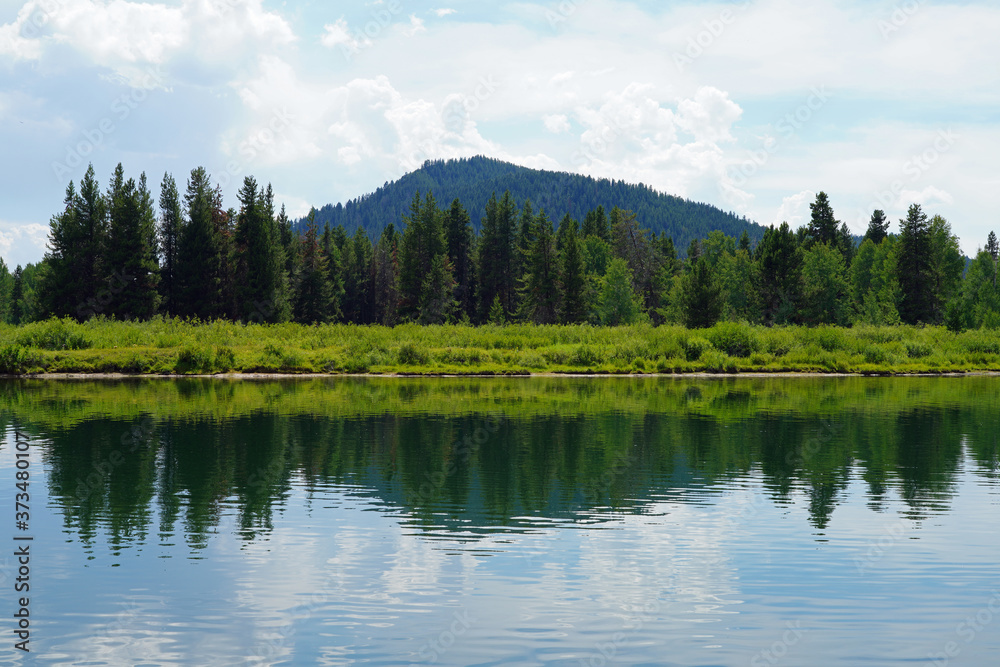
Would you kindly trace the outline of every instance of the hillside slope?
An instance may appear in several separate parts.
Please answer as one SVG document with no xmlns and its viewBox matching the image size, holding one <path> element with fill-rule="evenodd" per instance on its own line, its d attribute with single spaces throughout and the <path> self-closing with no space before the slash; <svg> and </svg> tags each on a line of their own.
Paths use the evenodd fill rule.
<svg viewBox="0 0 1000 667">
<path fill-rule="evenodd" d="M 362 226 L 374 240 L 389 222 L 400 227 L 402 215 L 408 212 L 414 193 L 433 192 L 440 208 L 446 208 L 457 197 L 468 211 L 477 230 L 487 202 L 494 192 L 499 198 L 508 189 L 520 207 L 529 198 L 536 211 L 543 208 L 556 225 L 566 213 L 581 222 L 587 212 L 603 205 L 608 212 L 614 205 L 635 212 L 641 225 L 657 234 L 664 232 L 673 237 L 678 250 L 683 253 L 692 239 L 703 238 L 716 229 L 736 238 L 746 229 L 754 243 L 761 238 L 765 228 L 746 219 L 712 206 L 660 193 L 647 186 L 572 174 L 532 169 L 485 157 L 427 162 L 419 169 L 368 194 L 343 204 L 327 205 L 318 210 L 317 221 L 320 227 L 343 225 L 349 234 Z"/>
</svg>

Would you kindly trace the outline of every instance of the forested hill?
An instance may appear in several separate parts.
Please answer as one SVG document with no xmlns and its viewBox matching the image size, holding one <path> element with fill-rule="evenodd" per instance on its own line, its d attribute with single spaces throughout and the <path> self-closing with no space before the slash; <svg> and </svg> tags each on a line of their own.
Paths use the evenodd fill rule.
<svg viewBox="0 0 1000 667">
<path fill-rule="evenodd" d="M 719 230 L 737 239 L 746 229 L 753 243 L 761 239 L 765 228 L 750 221 L 712 206 L 660 193 L 647 186 L 573 174 L 530 169 L 483 156 L 465 159 L 426 162 L 423 167 L 369 194 L 343 204 L 327 205 L 317 212 L 318 227 L 343 225 L 349 235 L 362 226 L 374 240 L 390 221 L 399 228 L 403 214 L 408 213 L 414 194 L 432 192 L 439 206 L 446 209 L 457 197 L 469 213 L 477 232 L 488 200 L 494 192 L 499 197 L 508 189 L 519 206 L 528 198 L 536 211 L 542 207 L 556 224 L 566 214 L 582 222 L 587 212 L 603 205 L 608 212 L 615 206 L 636 212 L 639 224 L 657 234 L 664 232 L 673 237 L 676 246 L 682 254 L 692 239 L 705 238 L 710 231 Z M 304 220 L 297 223 L 297 229 L 304 229 Z"/>
</svg>

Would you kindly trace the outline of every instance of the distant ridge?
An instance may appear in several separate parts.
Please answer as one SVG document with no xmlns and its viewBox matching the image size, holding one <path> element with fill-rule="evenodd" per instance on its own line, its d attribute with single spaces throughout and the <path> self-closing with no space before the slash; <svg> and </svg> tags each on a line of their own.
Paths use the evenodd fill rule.
<svg viewBox="0 0 1000 667">
<path fill-rule="evenodd" d="M 537 170 L 490 158 L 479 156 L 463 159 L 428 161 L 419 169 L 345 204 L 327 205 L 318 210 L 317 221 L 320 227 L 343 225 L 350 235 L 360 226 L 375 240 L 388 223 L 400 228 L 402 216 L 408 212 L 414 194 L 432 192 L 440 208 L 446 209 L 456 197 L 460 199 L 478 231 L 488 198 L 494 193 L 499 197 L 509 189 L 519 207 L 529 198 L 535 210 L 543 209 L 556 226 L 566 213 L 581 222 L 588 211 L 603 205 L 608 212 L 615 206 L 636 212 L 640 224 L 658 234 L 664 232 L 673 237 L 676 246 L 683 255 L 692 239 L 706 237 L 710 231 L 718 230 L 737 238 L 746 230 L 753 242 L 760 241 L 765 228 L 745 218 L 712 206 L 661 193 L 648 186 L 561 172 Z M 305 221 L 299 221 L 296 226 L 301 228 Z"/>
</svg>

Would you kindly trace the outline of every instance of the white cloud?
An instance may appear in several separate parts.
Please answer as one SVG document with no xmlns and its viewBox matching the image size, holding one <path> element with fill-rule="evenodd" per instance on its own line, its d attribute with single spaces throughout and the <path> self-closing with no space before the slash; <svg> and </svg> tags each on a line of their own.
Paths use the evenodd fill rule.
<svg viewBox="0 0 1000 667">
<path fill-rule="evenodd" d="M 433 10 L 436 15 L 441 18 L 458 13 L 457 10 L 450 8 L 441 8 Z"/>
<path fill-rule="evenodd" d="M 409 27 L 403 30 L 404 34 L 411 37 L 422 32 L 426 32 L 426 28 L 423 20 L 418 17 L 414 14 L 410 14 L 410 23 Z"/>
<path fill-rule="evenodd" d="M 790 196 L 784 198 L 782 203 L 773 222 L 776 226 L 786 222 L 794 229 L 808 222 L 811 216 L 811 211 L 808 206 L 815 201 L 816 193 L 810 190 L 806 190 L 797 194 Z"/>
<path fill-rule="evenodd" d="M 328 48 L 333 48 L 339 45 L 346 44 L 356 48 L 359 46 L 358 41 L 350 34 L 346 20 L 341 18 L 332 24 L 326 24 L 324 27 L 324 33 L 321 38 L 322 45 Z"/>
<path fill-rule="evenodd" d="M 543 119 L 546 129 L 553 134 L 559 134 L 570 131 L 571 127 L 567 116 L 563 114 L 545 115 Z"/>
<path fill-rule="evenodd" d="M 903 190 L 900 194 L 898 205 L 901 208 L 906 208 L 911 204 L 919 204 L 922 206 L 937 204 L 950 204 L 954 202 L 954 197 L 949 193 L 939 188 L 932 186 L 928 186 L 920 190 Z"/>
<path fill-rule="evenodd" d="M 33 223 L 22 224 L 12 223 L 0 220 L 0 255 L 7 265 L 9 270 L 13 272 L 17 265 L 24 265 L 38 261 L 45 252 L 49 229 L 48 225 Z"/>
</svg>

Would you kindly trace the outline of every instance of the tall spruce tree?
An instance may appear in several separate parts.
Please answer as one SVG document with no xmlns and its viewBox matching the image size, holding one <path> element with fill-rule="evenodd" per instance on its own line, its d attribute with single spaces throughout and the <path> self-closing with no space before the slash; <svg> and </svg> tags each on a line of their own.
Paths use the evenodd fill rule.
<svg viewBox="0 0 1000 667">
<path fill-rule="evenodd" d="M 223 249 L 216 227 L 216 197 L 207 171 L 201 166 L 191 171 L 184 198 L 186 219 L 182 227 L 178 246 L 177 299 L 174 311 L 180 315 L 207 320 L 221 316 L 222 290 Z"/>
<path fill-rule="evenodd" d="M 399 270 L 397 250 L 398 246 L 398 236 L 392 223 L 385 227 L 373 252 L 372 269 L 372 286 L 375 322 L 385 326 L 392 326 L 396 325 L 399 297 Z"/>
<path fill-rule="evenodd" d="M 327 225 L 322 236 L 321 245 L 326 264 L 328 279 L 331 290 L 331 297 L 329 309 L 329 321 L 336 322 L 342 319 L 342 309 L 345 292 L 342 268 L 342 257 L 340 248 L 337 244 L 337 236 L 334 229 Z"/>
<path fill-rule="evenodd" d="M 470 318 L 475 318 L 475 295 L 474 272 L 472 249 L 473 234 L 470 216 L 459 200 L 454 199 L 446 216 L 445 225 L 447 252 L 453 269 L 456 286 L 455 297 L 459 304 L 459 310 Z"/>
<path fill-rule="evenodd" d="M 299 245 L 301 254 L 294 301 L 294 314 L 296 321 L 307 324 L 328 322 L 331 317 L 331 306 L 333 295 L 328 272 L 327 260 L 319 244 L 315 209 L 311 209 L 307 219 L 306 230 Z"/>
<path fill-rule="evenodd" d="M 821 191 L 817 195 L 815 201 L 810 204 L 811 218 L 808 227 L 808 233 L 812 243 L 827 243 L 836 248 L 838 239 L 839 224 L 835 217 L 827 194 Z"/>
<path fill-rule="evenodd" d="M 400 250 L 400 316 L 407 319 L 416 320 L 420 317 L 420 305 L 424 291 L 424 283 L 430 276 L 433 261 L 436 256 L 446 253 L 444 230 L 444 217 L 432 193 L 427 192 L 422 203 L 418 192 L 411 203 L 410 215 L 403 219 L 406 227 L 403 233 Z M 450 262 L 441 264 L 450 270 Z"/>
<path fill-rule="evenodd" d="M 872 214 L 864 239 L 870 239 L 877 246 L 888 234 L 888 230 L 890 223 L 883 210 L 877 209 Z"/>
<path fill-rule="evenodd" d="M 762 315 L 766 324 L 782 324 L 794 322 L 798 317 L 798 309 L 800 301 L 802 257 L 795 232 L 793 233 L 786 222 L 777 228 L 770 226 L 755 251 L 755 258 L 759 280 Z"/>
<path fill-rule="evenodd" d="M 909 209 L 906 219 L 900 221 L 900 228 L 897 267 L 897 276 L 901 291 L 901 301 L 899 307 L 900 318 L 907 324 L 932 323 L 935 318 L 935 279 L 933 273 L 930 225 L 927 217 L 919 204 L 912 204 Z"/>
<path fill-rule="evenodd" d="M 583 258 L 576 228 L 572 226 L 566 232 L 560 256 L 560 262 L 559 285 L 562 298 L 559 307 L 559 322 L 563 324 L 575 324 L 585 322 L 588 314 L 587 299 L 587 280 Z"/>
<path fill-rule="evenodd" d="M 161 310 L 169 315 L 174 313 L 177 288 L 178 258 L 180 237 L 183 220 L 180 198 L 175 179 L 168 173 L 164 173 L 159 200 L 160 216 L 159 238 L 161 262 L 160 273 Z"/>
<path fill-rule="evenodd" d="M 715 325 L 721 315 L 724 304 L 719 283 L 714 276 L 708 260 L 703 256 L 694 261 L 690 271 L 685 277 L 683 287 L 683 312 L 685 325 L 689 328 L 694 329 L 710 328 Z"/>
<path fill-rule="evenodd" d="M 247 176 L 238 194 L 241 207 L 237 217 L 234 242 L 237 253 L 236 268 L 236 296 L 239 315 L 242 320 L 272 323 L 287 321 L 290 314 L 288 298 L 284 251 L 280 241 L 280 233 L 273 217 L 273 200 L 269 191 L 260 191 L 254 177 Z"/>
<path fill-rule="evenodd" d="M 516 209 L 512 196 L 508 190 L 498 202 L 494 193 L 486 205 L 485 217 L 482 222 L 482 237 L 479 246 L 479 293 L 480 321 L 484 322 L 488 320 L 495 297 L 499 297 L 501 306 L 507 316 L 513 313 L 516 304 L 514 267 L 515 253 L 515 227 Z"/>
<path fill-rule="evenodd" d="M 11 291 L 9 313 L 9 320 L 11 324 L 18 325 L 27 321 L 26 312 L 24 301 L 24 273 L 21 265 L 17 265 L 13 274 L 13 282 Z"/>
<path fill-rule="evenodd" d="M 104 264 L 107 289 L 111 296 L 106 306 L 108 314 L 123 320 L 146 320 L 157 312 L 159 300 L 158 286 L 159 272 L 156 249 L 156 227 L 152 196 L 148 189 L 145 174 L 141 175 L 138 185 L 132 178 L 125 180 L 123 166 L 119 163 L 109 186 L 107 204 L 109 220 Z"/>
<path fill-rule="evenodd" d="M 344 320 L 360 324 L 371 324 L 373 317 L 371 286 L 372 245 L 367 234 L 360 226 L 346 245 L 344 257 Z"/>
<path fill-rule="evenodd" d="M 527 258 L 527 271 L 522 278 L 520 315 L 522 319 L 538 324 L 554 324 L 557 320 L 559 307 L 558 258 L 552 224 L 543 210 L 539 212 L 534 225 L 535 236 Z"/>
</svg>

